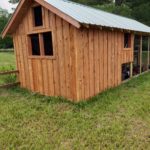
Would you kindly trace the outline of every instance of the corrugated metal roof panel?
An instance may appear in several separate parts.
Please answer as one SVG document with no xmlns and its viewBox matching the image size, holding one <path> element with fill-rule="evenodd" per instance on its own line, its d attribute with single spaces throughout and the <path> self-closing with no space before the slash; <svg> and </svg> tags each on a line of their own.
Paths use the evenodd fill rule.
<svg viewBox="0 0 150 150">
<path fill-rule="evenodd" d="M 79 22 L 83 24 L 85 24 L 101 26 L 115 28 L 124 29 L 129 30 L 142 32 L 146 32 L 150 33 L 150 27 L 147 26 L 135 20 L 124 17 L 106 12 L 101 10 L 96 9 L 86 6 L 80 4 L 65 0 L 45 0 L 46 2 L 50 4 L 54 7 L 58 9 L 64 13 L 68 15 Z"/>
</svg>

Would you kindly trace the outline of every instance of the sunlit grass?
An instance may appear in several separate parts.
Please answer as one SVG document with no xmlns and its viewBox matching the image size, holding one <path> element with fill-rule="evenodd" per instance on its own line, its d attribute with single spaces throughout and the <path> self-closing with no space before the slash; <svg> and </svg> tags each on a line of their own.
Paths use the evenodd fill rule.
<svg viewBox="0 0 150 150">
<path fill-rule="evenodd" d="M 15 67 L 15 56 L 13 52 L 0 52 L 0 67 L 5 66 L 10 66 L 10 65 L 14 67 Z"/>
<path fill-rule="evenodd" d="M 78 149 L 86 149 L 90 150 L 97 149 L 131 149 L 140 150 L 142 149 L 147 150 L 150 146 L 150 74 L 149 73 L 131 80 L 131 81 L 116 88 L 103 93 L 94 97 L 87 102 L 83 102 L 78 104 L 74 104 L 62 98 L 54 98 L 41 96 L 18 87 L 11 89 L 0 89 L 0 149 L 23 149 L 27 150 L 32 149 L 38 150 L 55 149 Z M 14 55 L 11 53 L 0 53 L 0 63 L 4 66 L 15 65 Z"/>
<path fill-rule="evenodd" d="M 13 52 L 0 52 L 0 72 L 15 70 L 16 68 L 15 61 L 15 57 Z M 12 74 L 10 75 L 1 75 L 0 78 L 0 85 L 10 83 L 12 83 L 16 81 L 16 75 Z"/>
<path fill-rule="evenodd" d="M 150 74 L 148 73 L 125 84 L 96 96 L 89 101 L 76 104 L 71 103 L 64 99 L 60 98 L 53 98 L 41 96 L 19 88 L 17 88 L 6 90 L 0 90 L 0 147 L 4 149 L 8 148 L 21 149 L 84 149 L 148 149 L 150 146 L 150 78 Z"/>
</svg>

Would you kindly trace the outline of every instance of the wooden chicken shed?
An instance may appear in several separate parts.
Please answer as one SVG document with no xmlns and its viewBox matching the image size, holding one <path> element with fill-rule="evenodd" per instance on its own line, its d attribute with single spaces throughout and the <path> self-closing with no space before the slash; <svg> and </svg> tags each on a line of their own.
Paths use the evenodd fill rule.
<svg viewBox="0 0 150 150">
<path fill-rule="evenodd" d="M 125 80 L 133 76 L 149 70 L 150 62 L 150 50 L 149 45 L 150 27 L 131 19 L 109 13 L 89 7 L 65 0 L 21 0 L 16 10 L 4 30 L 1 36 L 11 35 L 13 39 L 16 57 L 17 68 L 19 71 L 19 79 L 22 87 L 49 96 L 61 96 L 67 98 L 72 101 L 77 102 L 89 98 L 110 88 L 115 87 L 121 84 L 123 80 Z"/>
</svg>

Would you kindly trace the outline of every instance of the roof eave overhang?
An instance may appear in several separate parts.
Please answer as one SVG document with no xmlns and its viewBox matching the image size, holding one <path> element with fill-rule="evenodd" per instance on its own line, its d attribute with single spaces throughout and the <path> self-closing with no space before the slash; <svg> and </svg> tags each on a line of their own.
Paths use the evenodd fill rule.
<svg viewBox="0 0 150 150">
<path fill-rule="evenodd" d="M 98 25 L 90 24 L 82 23 L 81 25 L 86 28 L 94 28 L 102 30 L 106 30 L 104 29 L 114 31 L 126 32 L 139 34 L 144 35 L 150 35 L 150 32 L 145 32 L 147 31 L 143 32 L 145 31 L 139 31 L 127 29 L 120 28 L 107 26 Z"/>
</svg>

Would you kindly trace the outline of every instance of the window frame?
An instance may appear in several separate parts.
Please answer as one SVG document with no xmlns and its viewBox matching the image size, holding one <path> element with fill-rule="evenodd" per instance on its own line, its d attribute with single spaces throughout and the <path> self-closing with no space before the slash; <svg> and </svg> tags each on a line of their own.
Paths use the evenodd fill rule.
<svg viewBox="0 0 150 150">
<path fill-rule="evenodd" d="M 132 34 L 127 32 L 124 32 L 123 39 L 123 48 L 126 50 L 131 50 L 132 46 Z M 129 35 L 128 40 L 128 45 L 130 46 L 126 47 L 125 46 L 125 34 L 128 34 Z"/>
<path fill-rule="evenodd" d="M 31 18 L 32 22 L 33 31 L 34 30 L 43 29 L 45 26 L 45 13 L 44 9 L 41 5 L 37 4 L 35 4 L 31 7 L 31 11 L 32 17 L 31 15 L 32 20 Z M 40 26 L 35 26 L 35 21 L 34 18 L 35 20 L 34 13 L 34 8 L 39 6 L 40 6 L 41 6 L 42 12 L 42 23 L 44 23 Z"/>
<path fill-rule="evenodd" d="M 36 58 L 42 59 L 46 59 L 44 58 L 49 59 L 56 59 L 55 49 L 54 45 L 55 47 L 55 43 L 53 31 L 49 30 L 44 30 L 46 31 L 32 32 L 31 32 L 27 34 L 28 44 L 28 58 L 33 59 L 38 59 Z M 47 56 L 49 55 L 45 55 L 44 44 L 43 37 L 43 33 L 47 33 L 45 32 L 51 32 L 52 36 L 53 53 L 52 57 L 51 55 Z M 34 34 L 38 34 L 39 38 L 40 53 L 39 57 L 38 55 L 32 55 L 32 45 L 30 36 Z"/>
</svg>

